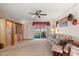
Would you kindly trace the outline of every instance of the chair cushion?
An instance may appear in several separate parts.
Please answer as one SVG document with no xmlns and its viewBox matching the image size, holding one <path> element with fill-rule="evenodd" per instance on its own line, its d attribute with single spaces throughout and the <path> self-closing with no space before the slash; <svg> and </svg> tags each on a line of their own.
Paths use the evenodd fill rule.
<svg viewBox="0 0 79 59">
<path fill-rule="evenodd" d="M 63 53 L 63 49 L 62 51 L 63 47 L 62 46 L 54 44 L 51 49 L 51 51 L 62 53 Z"/>
<path fill-rule="evenodd" d="M 68 45 L 67 43 L 63 50 L 65 53 L 69 53 L 70 52 L 71 44 L 68 43 Z"/>
</svg>

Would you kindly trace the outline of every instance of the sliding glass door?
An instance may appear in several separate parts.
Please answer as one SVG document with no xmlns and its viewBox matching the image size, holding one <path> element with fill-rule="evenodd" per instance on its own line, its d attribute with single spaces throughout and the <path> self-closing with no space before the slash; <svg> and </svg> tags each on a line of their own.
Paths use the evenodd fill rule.
<svg viewBox="0 0 79 59">
<path fill-rule="evenodd" d="M 47 36 L 47 28 L 41 28 L 41 38 L 46 38 Z"/>
<path fill-rule="evenodd" d="M 41 27 L 36 27 L 35 30 L 34 34 L 34 38 L 46 38 L 47 36 L 47 29 L 49 28 Z"/>
</svg>

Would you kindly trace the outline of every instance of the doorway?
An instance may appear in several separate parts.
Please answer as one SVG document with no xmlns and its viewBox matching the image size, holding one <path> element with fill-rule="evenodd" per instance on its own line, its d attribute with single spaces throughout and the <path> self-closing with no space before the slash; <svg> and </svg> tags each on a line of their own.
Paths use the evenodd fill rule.
<svg viewBox="0 0 79 59">
<path fill-rule="evenodd" d="M 46 27 L 35 27 L 34 30 L 34 38 L 47 38 L 48 28 Z"/>
</svg>

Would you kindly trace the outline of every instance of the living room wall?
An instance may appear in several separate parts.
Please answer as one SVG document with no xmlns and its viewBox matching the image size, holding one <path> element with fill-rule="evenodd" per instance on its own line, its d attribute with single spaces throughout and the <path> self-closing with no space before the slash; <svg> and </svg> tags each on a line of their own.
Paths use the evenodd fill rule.
<svg viewBox="0 0 79 59">
<path fill-rule="evenodd" d="M 72 23 L 68 22 L 68 26 L 67 27 L 63 27 L 59 28 L 59 33 L 65 34 L 73 36 L 73 39 L 79 39 L 79 24 L 75 25 L 72 25 Z M 68 10 L 63 14 L 62 14 L 60 18 L 62 18 L 69 14 L 69 13 L 73 14 L 78 21 L 79 21 L 79 4 L 77 4 Z"/>
</svg>

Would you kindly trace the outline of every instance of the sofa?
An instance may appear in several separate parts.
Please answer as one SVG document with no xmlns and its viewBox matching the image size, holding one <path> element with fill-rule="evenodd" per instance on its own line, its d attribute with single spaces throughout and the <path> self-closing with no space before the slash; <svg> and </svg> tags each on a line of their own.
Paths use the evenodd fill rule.
<svg viewBox="0 0 79 59">
<path fill-rule="evenodd" d="M 60 45 L 64 47 L 63 50 L 64 54 L 63 52 L 63 55 L 68 55 L 66 56 L 71 55 L 69 56 L 79 55 L 78 51 L 79 53 L 79 40 L 75 39 L 73 36 L 62 34 L 52 34 L 51 36 L 50 34 L 48 38 L 52 46 L 54 46 L 56 43 L 56 45 Z"/>
</svg>

